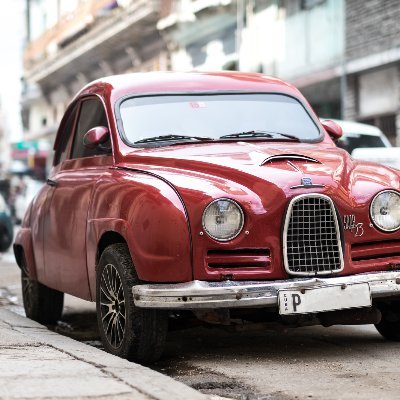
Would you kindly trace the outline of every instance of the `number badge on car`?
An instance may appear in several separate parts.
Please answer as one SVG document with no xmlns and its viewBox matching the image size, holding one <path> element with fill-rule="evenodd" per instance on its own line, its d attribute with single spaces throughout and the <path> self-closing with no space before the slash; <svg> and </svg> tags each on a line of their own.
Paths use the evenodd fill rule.
<svg viewBox="0 0 400 400">
<path fill-rule="evenodd" d="M 356 219 L 354 214 L 348 214 L 343 217 L 344 230 L 348 230 L 353 233 L 355 237 L 361 237 L 364 233 L 363 223 L 358 223 L 357 224 Z"/>
</svg>

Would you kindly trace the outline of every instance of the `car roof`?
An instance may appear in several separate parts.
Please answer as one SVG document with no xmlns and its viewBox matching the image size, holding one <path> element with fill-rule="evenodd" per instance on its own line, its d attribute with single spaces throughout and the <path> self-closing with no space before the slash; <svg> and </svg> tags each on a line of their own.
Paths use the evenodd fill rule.
<svg viewBox="0 0 400 400">
<path fill-rule="evenodd" d="M 194 71 L 192 72 L 155 72 L 133 73 L 104 77 L 90 83 L 83 88 L 77 96 L 84 94 L 91 93 L 94 88 L 104 85 L 110 89 L 113 93 L 114 98 L 128 94 L 161 93 L 179 93 L 217 91 L 279 92 L 302 98 L 300 92 L 292 85 L 277 78 L 262 74 L 231 71 L 207 72 Z"/>
<path fill-rule="evenodd" d="M 331 120 L 337 123 L 342 127 L 344 136 L 347 134 L 362 134 L 372 136 L 381 136 L 383 135 L 382 131 L 378 128 L 372 125 L 357 122 L 341 120 L 333 119 Z"/>
</svg>

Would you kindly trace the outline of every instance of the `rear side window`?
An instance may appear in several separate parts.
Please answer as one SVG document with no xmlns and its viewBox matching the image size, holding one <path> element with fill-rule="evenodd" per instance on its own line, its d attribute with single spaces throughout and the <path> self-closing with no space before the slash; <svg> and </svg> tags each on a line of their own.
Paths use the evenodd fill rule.
<svg viewBox="0 0 400 400">
<path fill-rule="evenodd" d="M 74 141 L 72 151 L 71 158 L 76 158 L 89 157 L 97 155 L 105 155 L 97 149 L 88 149 L 83 146 L 83 138 L 87 131 L 97 126 L 103 126 L 108 128 L 107 120 L 103 104 L 97 99 L 93 98 L 83 101 L 81 106 L 78 120 L 76 125 Z"/>
<path fill-rule="evenodd" d="M 67 155 L 67 146 L 73 130 L 76 114 L 77 108 L 76 104 L 69 113 L 69 114 L 59 133 L 59 143 L 55 152 L 54 160 L 53 165 L 57 165 L 65 160 Z"/>
</svg>

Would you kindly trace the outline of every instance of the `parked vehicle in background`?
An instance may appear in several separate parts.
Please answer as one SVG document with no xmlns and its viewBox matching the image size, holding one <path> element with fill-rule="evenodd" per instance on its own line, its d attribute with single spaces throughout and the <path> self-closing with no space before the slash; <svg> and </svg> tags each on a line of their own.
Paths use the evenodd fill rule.
<svg viewBox="0 0 400 400">
<path fill-rule="evenodd" d="M 350 153 L 354 159 L 373 162 L 400 169 L 400 147 L 393 147 L 383 132 L 378 128 L 374 126 L 357 122 L 338 120 L 333 120 L 341 126 L 343 130 L 343 136 L 336 142 L 337 146 L 344 149 Z"/>
<path fill-rule="evenodd" d="M 332 119 L 339 125 L 340 125 L 343 131 L 343 136 L 336 142 L 337 146 L 346 150 L 351 155 L 355 149 L 362 148 L 384 148 L 391 147 L 391 144 L 383 132 L 378 128 L 372 125 L 349 121 Z"/>
<path fill-rule="evenodd" d="M 377 149 L 369 148 L 359 148 L 355 149 L 352 153 L 352 157 L 355 159 L 363 160 L 382 164 L 393 168 L 400 169 L 400 147 L 390 147 L 386 148 L 381 148 Z"/>
<path fill-rule="evenodd" d="M 105 349 L 118 356 L 142 362 L 154 361 L 162 354 L 171 313 L 176 318 L 191 314 L 208 323 L 237 324 L 268 322 L 290 326 L 373 323 L 385 338 L 400 341 L 400 172 L 370 163 L 356 162 L 333 142 L 342 136 L 342 129 L 333 121 L 320 122 L 300 92 L 283 81 L 260 74 L 199 72 L 131 74 L 99 79 L 82 89 L 67 109 L 56 137 L 54 164 L 47 183 L 31 203 L 15 241 L 14 252 L 21 271 L 24 305 L 27 316 L 43 323 L 54 323 L 62 314 L 64 292 L 96 302 L 99 330 Z"/>
<path fill-rule="evenodd" d="M 37 194 L 44 184 L 44 182 L 33 179 L 29 176 L 25 176 L 21 182 L 20 186 L 17 188 L 15 188 L 14 201 L 15 224 L 20 224 L 22 220 L 29 205 L 35 196 Z"/>
<path fill-rule="evenodd" d="M 13 225 L 12 220 L 9 209 L 7 205 L 5 200 L 1 194 L 0 196 L 0 252 L 4 252 L 8 250 L 12 243 L 13 239 Z"/>
</svg>

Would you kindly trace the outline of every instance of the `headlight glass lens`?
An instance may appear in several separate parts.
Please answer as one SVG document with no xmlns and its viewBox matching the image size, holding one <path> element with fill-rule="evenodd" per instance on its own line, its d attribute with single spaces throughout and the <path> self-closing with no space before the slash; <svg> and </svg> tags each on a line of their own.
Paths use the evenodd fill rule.
<svg viewBox="0 0 400 400">
<path fill-rule="evenodd" d="M 203 228 L 211 238 L 221 241 L 227 241 L 232 239 L 239 234 L 243 227 L 244 221 L 244 217 L 242 209 L 235 201 L 228 199 L 218 199 L 209 204 L 204 211 L 202 220 Z"/>
<path fill-rule="evenodd" d="M 379 229 L 390 232 L 400 229 L 400 196 L 397 192 L 388 190 L 382 192 L 375 196 L 371 204 L 370 211 L 371 218 L 374 223 Z"/>
</svg>

